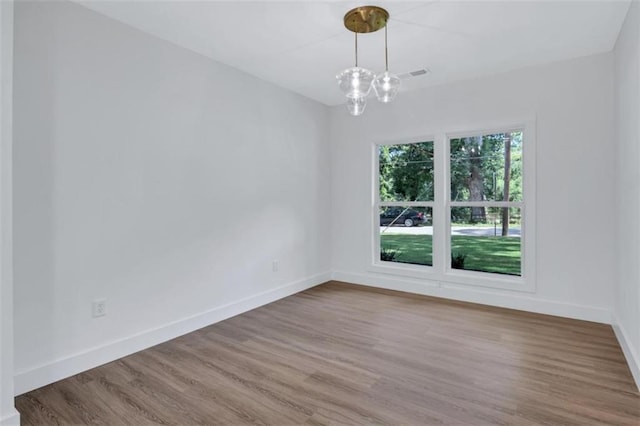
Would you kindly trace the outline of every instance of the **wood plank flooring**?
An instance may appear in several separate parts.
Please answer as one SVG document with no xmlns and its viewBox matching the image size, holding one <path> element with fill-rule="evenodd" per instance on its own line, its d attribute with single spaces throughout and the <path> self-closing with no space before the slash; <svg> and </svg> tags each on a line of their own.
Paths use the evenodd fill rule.
<svg viewBox="0 0 640 426">
<path fill-rule="evenodd" d="M 15 401 L 24 425 L 59 424 L 141 425 L 150 424 L 187 425 L 200 424 L 327 425 L 395 424 L 410 425 L 597 425 L 640 425 L 640 397 L 610 326 L 331 282 L 298 294 L 18 397 Z"/>
</svg>

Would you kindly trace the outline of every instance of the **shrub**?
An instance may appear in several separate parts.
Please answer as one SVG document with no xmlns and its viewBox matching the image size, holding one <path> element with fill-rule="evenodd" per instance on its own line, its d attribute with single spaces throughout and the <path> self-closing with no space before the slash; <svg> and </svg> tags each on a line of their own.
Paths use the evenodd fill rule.
<svg viewBox="0 0 640 426">
<path fill-rule="evenodd" d="M 452 253 L 451 258 L 451 267 L 454 269 L 464 269 L 464 263 L 466 258 L 466 254 L 460 253 Z"/>
<path fill-rule="evenodd" d="M 393 261 L 397 255 L 399 253 L 395 250 L 389 249 L 382 249 L 380 253 L 380 259 L 383 261 Z"/>
</svg>

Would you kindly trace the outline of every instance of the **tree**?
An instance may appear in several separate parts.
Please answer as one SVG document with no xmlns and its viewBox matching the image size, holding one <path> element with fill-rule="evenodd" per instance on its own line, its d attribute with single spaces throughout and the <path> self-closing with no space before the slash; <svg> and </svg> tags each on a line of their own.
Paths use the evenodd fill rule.
<svg viewBox="0 0 640 426">
<path fill-rule="evenodd" d="M 503 201 L 509 201 L 510 186 L 511 164 L 511 133 L 504 133 L 504 176 L 503 197 Z M 508 236 L 509 228 L 509 208 L 505 206 L 502 210 L 502 236 L 504 237 Z"/>
<path fill-rule="evenodd" d="M 379 148 L 379 193 L 381 201 L 390 201 L 394 199 L 393 194 L 393 184 L 391 176 L 392 166 L 390 151 L 390 146 L 384 145 Z"/>
<path fill-rule="evenodd" d="M 392 174 L 394 191 L 400 196 L 402 200 L 413 201 L 433 200 L 433 143 L 416 143 L 414 144 L 399 145 L 400 149 L 397 156 L 398 166 L 394 168 Z"/>
<path fill-rule="evenodd" d="M 418 201 L 433 200 L 433 143 L 429 142 L 420 143 L 382 146 L 379 151 L 380 197 L 382 201 Z"/>
<path fill-rule="evenodd" d="M 484 201 L 484 185 L 482 161 L 482 155 L 483 139 L 481 135 L 480 137 L 466 138 L 468 147 L 469 173 L 467 184 L 469 191 L 469 201 Z M 486 211 L 484 207 L 472 207 L 470 223 L 482 222 L 486 222 Z"/>
<path fill-rule="evenodd" d="M 462 138 L 450 139 L 450 188 L 452 201 L 516 201 L 522 199 L 522 132 L 512 132 Z M 402 144 L 381 146 L 379 150 L 379 184 L 381 201 L 397 201 L 399 205 L 404 201 L 425 201 L 434 199 L 434 171 L 433 167 L 434 145 L 431 141 L 412 144 Z M 452 222 L 486 222 L 489 211 L 483 207 L 451 207 Z M 509 221 L 517 214 L 512 210 L 494 208 L 496 216 L 502 216 L 503 234 L 508 234 Z"/>
<path fill-rule="evenodd" d="M 451 195 L 453 201 L 470 201 L 503 200 L 500 191 L 503 184 L 504 164 L 504 134 L 490 134 L 488 135 L 456 139 L 452 139 L 450 143 L 451 149 L 450 153 L 451 163 Z M 452 218 L 456 221 L 464 220 L 473 223 L 486 222 L 487 218 L 486 208 L 482 207 L 452 208 Z"/>
</svg>

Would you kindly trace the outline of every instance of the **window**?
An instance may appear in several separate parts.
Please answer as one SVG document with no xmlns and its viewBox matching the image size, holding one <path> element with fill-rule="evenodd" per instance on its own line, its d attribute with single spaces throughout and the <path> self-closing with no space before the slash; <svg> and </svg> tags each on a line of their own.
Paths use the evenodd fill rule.
<svg viewBox="0 0 640 426">
<path fill-rule="evenodd" d="M 533 180 L 533 168 L 525 164 L 525 158 L 533 158 L 531 143 L 534 126 L 506 128 L 491 132 L 470 132 L 447 136 L 443 133 L 431 139 L 407 143 L 376 145 L 375 158 L 373 261 L 372 270 L 448 282 L 528 290 L 533 288 L 533 219 L 526 214 L 533 209 L 535 192 L 531 188 Z"/>
<path fill-rule="evenodd" d="M 482 134 L 449 139 L 449 179 L 450 183 L 449 226 L 451 268 L 520 276 L 522 268 L 521 231 L 522 218 L 521 211 L 523 195 L 522 186 L 522 130 L 517 130 L 491 134 Z"/>
<path fill-rule="evenodd" d="M 379 248 L 378 252 L 380 261 L 429 266 L 433 265 L 432 254 L 432 237 L 433 233 L 432 210 L 434 199 L 434 143 L 430 141 L 407 144 L 385 145 L 379 146 L 378 159 L 378 181 Z"/>
</svg>

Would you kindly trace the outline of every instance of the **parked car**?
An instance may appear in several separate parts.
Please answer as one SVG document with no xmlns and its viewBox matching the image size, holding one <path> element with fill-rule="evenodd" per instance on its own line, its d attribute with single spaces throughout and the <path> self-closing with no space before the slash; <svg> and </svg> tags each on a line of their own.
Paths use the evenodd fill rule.
<svg viewBox="0 0 640 426">
<path fill-rule="evenodd" d="M 412 209 L 394 208 L 390 208 L 384 209 L 380 215 L 380 226 L 389 225 L 403 225 L 407 227 L 416 226 L 428 222 L 429 220 L 424 213 Z"/>
</svg>

